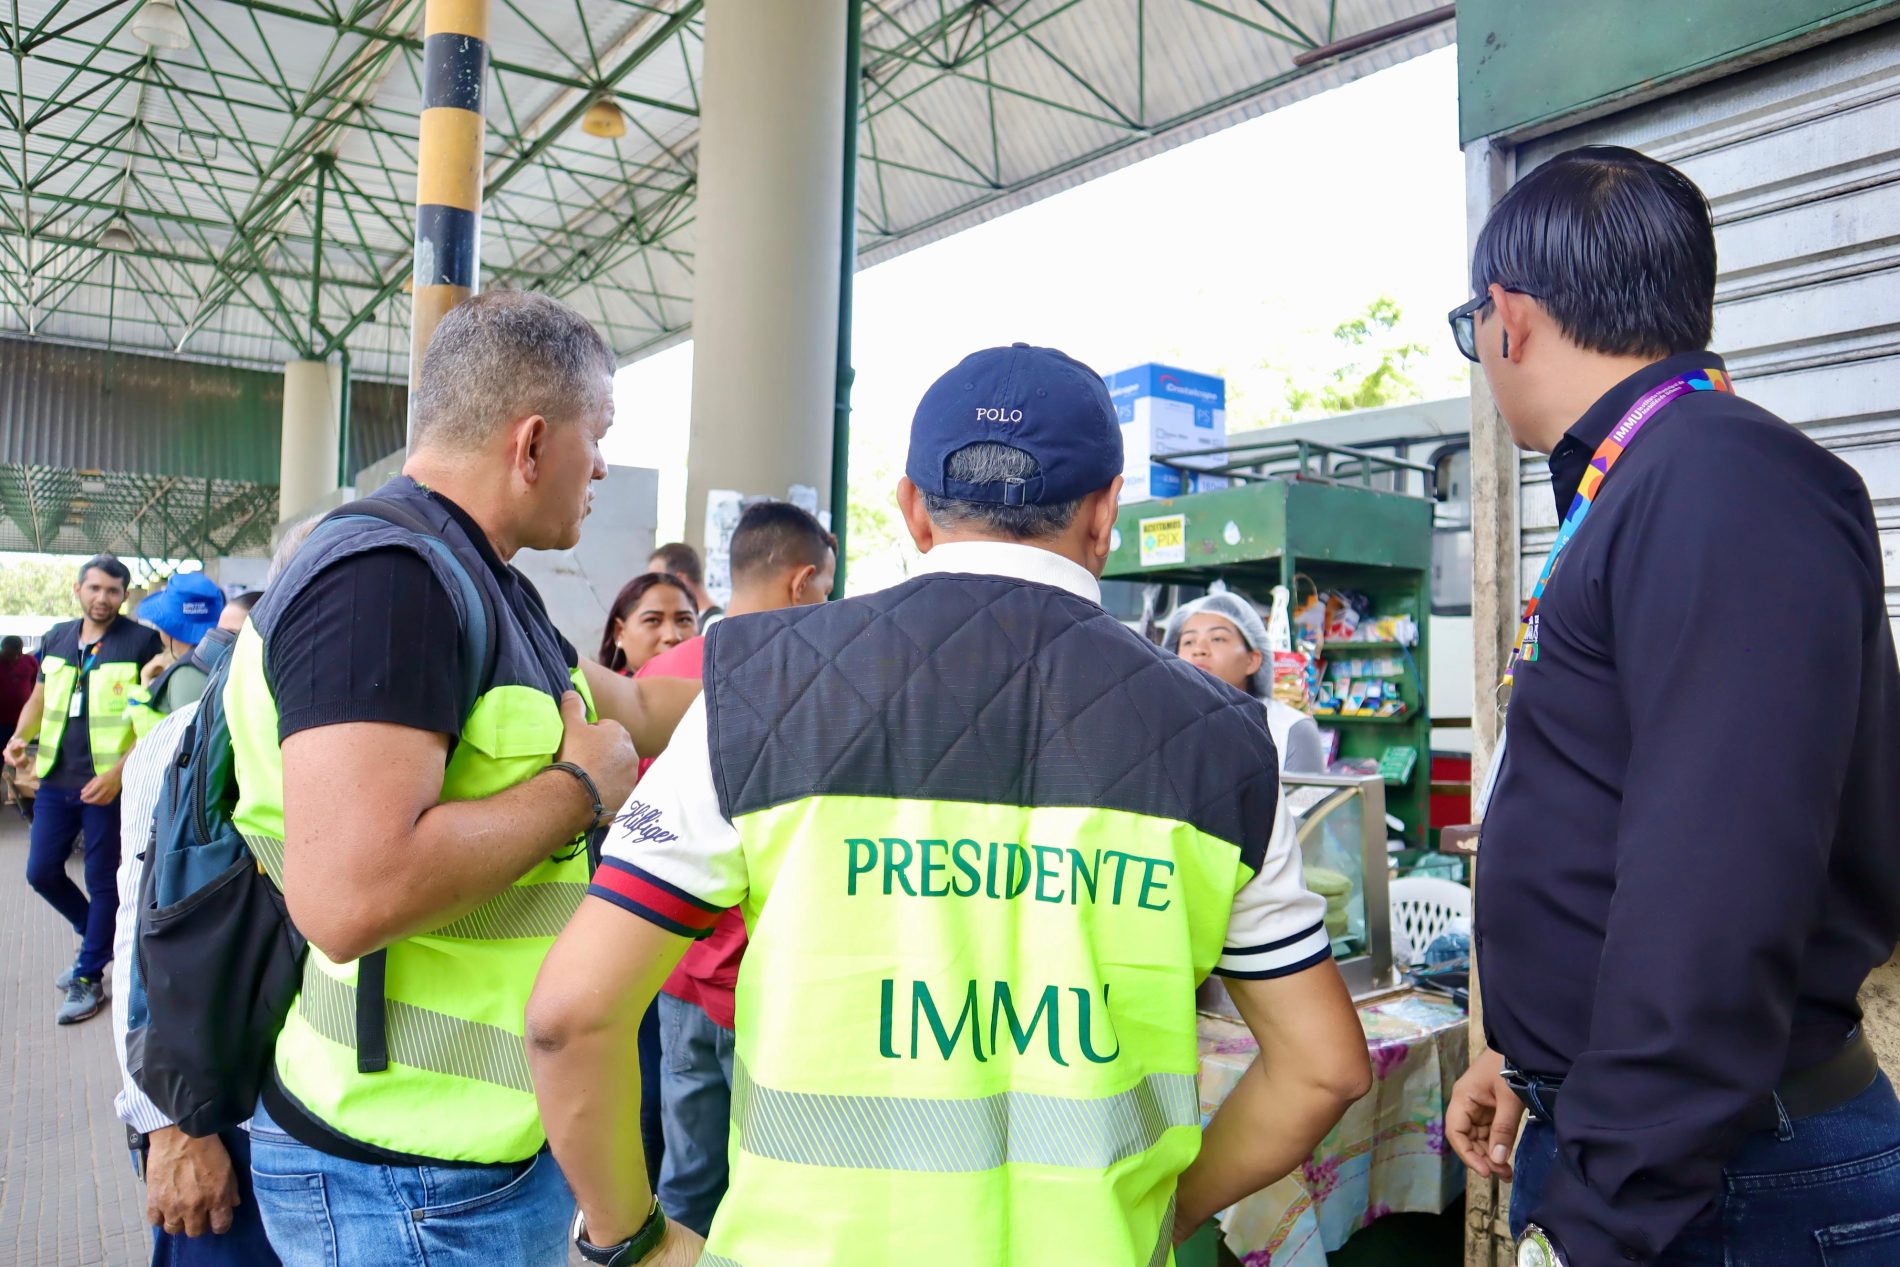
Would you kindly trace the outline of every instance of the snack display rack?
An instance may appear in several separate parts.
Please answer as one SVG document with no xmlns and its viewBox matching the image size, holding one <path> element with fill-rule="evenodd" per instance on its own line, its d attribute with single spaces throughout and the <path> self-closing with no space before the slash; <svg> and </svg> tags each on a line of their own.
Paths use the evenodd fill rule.
<svg viewBox="0 0 1900 1267">
<path fill-rule="evenodd" d="M 1235 482 L 1226 489 L 1126 504 L 1120 510 L 1104 579 L 1140 582 L 1160 587 L 1149 607 L 1158 623 L 1176 602 L 1196 596 L 1217 580 L 1263 605 L 1275 585 L 1303 598 L 1313 590 L 1364 595 L 1371 617 L 1408 620 L 1416 641 L 1325 641 L 1314 648 L 1321 663 L 1349 658 L 1399 668 L 1398 675 L 1384 678 L 1376 689 L 1392 693 L 1401 707 L 1396 714 L 1314 713 L 1319 726 L 1338 737 L 1334 760 L 1349 762 L 1345 769 L 1378 769 L 1384 775 L 1386 811 L 1400 823 L 1390 834 L 1412 848 L 1428 848 L 1430 780 L 1429 646 L 1432 513 L 1430 468 L 1402 460 L 1308 441 L 1274 441 L 1269 428 L 1258 440 L 1213 450 L 1156 459 L 1189 470 L 1227 475 Z M 1403 492 L 1409 473 L 1423 473 L 1424 496 Z"/>
</svg>

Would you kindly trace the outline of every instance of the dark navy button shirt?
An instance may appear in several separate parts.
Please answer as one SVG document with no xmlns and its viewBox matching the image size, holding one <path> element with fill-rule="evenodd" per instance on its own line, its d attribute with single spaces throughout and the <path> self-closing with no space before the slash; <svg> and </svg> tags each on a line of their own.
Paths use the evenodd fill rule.
<svg viewBox="0 0 1900 1267">
<path fill-rule="evenodd" d="M 1671 403 L 1640 432 L 1608 477 L 1541 599 L 1537 660 L 1518 664 L 1505 758 L 1483 830 L 1475 917 L 1490 1045 L 1521 1069 L 1567 1078 L 1557 1112 L 1562 1158 L 1533 1220 L 1553 1231 L 1573 1262 L 1650 1261 L 1712 1203 L 1743 1134 L 1738 1117 L 1783 1075 L 1834 1053 L 1858 1022 L 1857 990 L 1900 939 L 1900 674 L 1885 601 L 1881 551 L 1867 489 L 1854 469 L 1743 396 L 1700 390 Z M 1630 376 L 1586 412 L 1549 457 L 1561 517 L 1597 446 L 1643 393 L 1678 374 L 1723 366 L 1711 353 L 1675 356 Z"/>
</svg>

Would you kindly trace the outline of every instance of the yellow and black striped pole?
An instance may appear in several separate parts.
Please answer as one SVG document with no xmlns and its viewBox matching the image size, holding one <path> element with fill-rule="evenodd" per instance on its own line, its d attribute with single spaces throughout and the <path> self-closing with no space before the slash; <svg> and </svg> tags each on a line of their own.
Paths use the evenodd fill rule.
<svg viewBox="0 0 1900 1267">
<path fill-rule="evenodd" d="M 477 290 L 483 167 L 484 106 L 489 0 L 426 0 L 423 93 L 419 138 L 417 205 L 414 254 L 411 389 L 416 387 L 424 354 L 438 322 L 451 309 Z"/>
</svg>

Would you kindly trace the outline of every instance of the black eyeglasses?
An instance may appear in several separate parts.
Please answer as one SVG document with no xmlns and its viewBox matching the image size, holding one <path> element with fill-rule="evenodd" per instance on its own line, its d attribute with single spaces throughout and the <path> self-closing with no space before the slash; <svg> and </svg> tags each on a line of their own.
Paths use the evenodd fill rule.
<svg viewBox="0 0 1900 1267">
<path fill-rule="evenodd" d="M 1477 314 L 1493 302 L 1487 292 L 1450 311 L 1447 316 L 1457 348 L 1464 357 L 1475 363 L 1479 361 L 1476 342 L 1475 325 Z M 1515 287 L 1503 287 L 1509 293 L 1521 294 L 1531 298 L 1540 298 L 1535 293 Z"/>
</svg>

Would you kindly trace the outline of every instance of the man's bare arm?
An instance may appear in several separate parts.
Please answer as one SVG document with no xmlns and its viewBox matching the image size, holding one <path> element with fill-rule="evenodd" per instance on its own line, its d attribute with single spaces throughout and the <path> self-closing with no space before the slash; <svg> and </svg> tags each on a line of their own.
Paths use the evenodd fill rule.
<svg viewBox="0 0 1900 1267">
<path fill-rule="evenodd" d="M 489 798 L 439 804 L 449 745 L 447 736 L 387 723 L 345 723 L 297 732 L 282 744 L 286 835 L 284 889 L 290 913 L 299 930 L 331 959 L 346 963 L 401 939 L 448 923 L 487 901 L 588 828 L 593 808 L 578 780 L 564 771 L 546 771 Z M 614 723 L 586 724 L 578 695 L 571 693 L 562 702 L 567 729 L 560 756 L 588 770 L 610 811 L 631 791 L 636 761 L 627 733 Z"/>
<path fill-rule="evenodd" d="M 44 680 L 36 682 L 28 701 L 23 706 L 13 735 L 6 744 L 6 760 L 24 769 L 26 744 L 39 735 L 43 723 L 44 703 Z"/>
<path fill-rule="evenodd" d="M 701 684 L 697 679 L 655 677 L 636 680 L 622 676 L 591 661 L 584 660 L 580 662 L 600 716 L 620 723 L 631 736 L 641 758 L 655 758 L 665 747 L 681 717 L 699 693 Z"/>
<path fill-rule="evenodd" d="M 528 1053 L 543 1123 L 554 1153 L 580 1204 L 590 1242 L 606 1246 L 634 1233 L 646 1219 L 652 1201 L 641 1143 L 639 1064 L 634 1058 L 639 1023 L 667 976 L 689 945 L 686 939 L 591 895 L 586 899 L 544 962 L 526 1013 Z"/>
<path fill-rule="evenodd" d="M 1284 1177 L 1302 1162 L 1352 1103 L 1371 1088 L 1371 1069 L 1363 1030 L 1337 967 L 1329 962 L 1288 976 L 1264 980 L 1224 979 L 1227 989 L 1261 1050 L 1205 1131 L 1201 1154 L 1181 1177 L 1177 1201 L 1177 1241 L 1220 1210 Z"/>
</svg>

